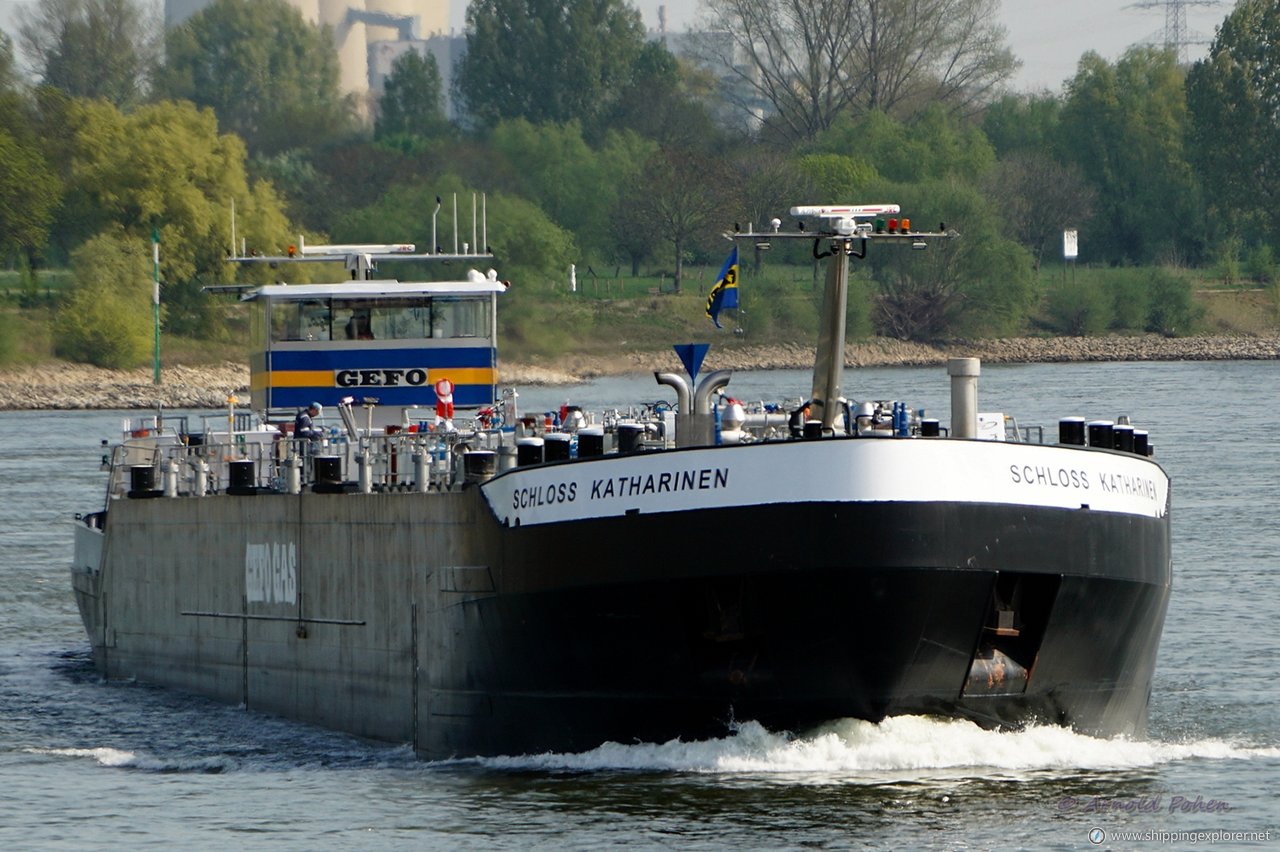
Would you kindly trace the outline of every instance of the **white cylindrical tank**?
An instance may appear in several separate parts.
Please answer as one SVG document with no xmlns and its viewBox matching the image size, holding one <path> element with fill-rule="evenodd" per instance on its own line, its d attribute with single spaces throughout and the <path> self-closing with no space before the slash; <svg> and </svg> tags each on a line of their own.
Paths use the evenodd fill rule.
<svg viewBox="0 0 1280 852">
<path fill-rule="evenodd" d="M 947 361 L 947 371 L 951 378 L 951 401 L 952 407 L 951 436 L 957 438 L 977 438 L 977 379 L 980 374 L 980 360 L 976 358 L 954 358 Z"/>
</svg>

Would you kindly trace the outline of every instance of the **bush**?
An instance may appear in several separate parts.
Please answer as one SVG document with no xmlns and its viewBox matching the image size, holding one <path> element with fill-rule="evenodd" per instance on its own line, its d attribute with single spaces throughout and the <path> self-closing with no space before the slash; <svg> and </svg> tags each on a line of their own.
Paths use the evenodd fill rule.
<svg viewBox="0 0 1280 852">
<path fill-rule="evenodd" d="M 1166 270 L 1155 269 L 1150 272 L 1148 281 L 1149 303 L 1146 326 L 1147 330 L 1170 336 L 1191 334 L 1203 314 L 1203 309 L 1194 303 L 1191 281 L 1181 278 Z"/>
<path fill-rule="evenodd" d="M 13 360 L 16 347 L 15 343 L 14 324 L 7 312 L 0 312 L 0 364 L 8 364 Z"/>
<path fill-rule="evenodd" d="M 153 307 L 151 302 L 150 251 L 146 242 L 119 234 L 104 234 L 93 238 L 73 254 L 74 286 L 70 295 L 60 306 L 54 319 L 55 353 L 60 357 L 114 369 L 137 367 L 144 363 L 153 331 Z"/>
<path fill-rule="evenodd" d="M 1230 237 L 1223 240 L 1217 247 L 1215 261 L 1217 273 L 1226 284 L 1233 285 L 1237 283 L 1242 274 L 1241 254 L 1244 243 L 1237 237 Z"/>
<path fill-rule="evenodd" d="M 1046 295 L 1046 309 L 1050 327 L 1059 333 L 1080 336 L 1102 333 L 1111 323 L 1112 313 L 1112 298 L 1098 278 L 1089 277 L 1076 281 L 1061 281 L 1050 286 Z"/>
<path fill-rule="evenodd" d="M 1266 286 L 1274 284 L 1280 278 L 1278 266 L 1270 245 L 1258 245 L 1251 250 L 1246 261 L 1246 267 L 1249 277 L 1261 285 Z"/>
<path fill-rule="evenodd" d="M 1150 304 L 1149 277 L 1143 271 L 1134 269 L 1119 269 L 1107 276 L 1104 288 L 1109 291 L 1111 302 L 1111 317 L 1108 327 L 1118 330 L 1141 330 L 1146 327 Z"/>
</svg>

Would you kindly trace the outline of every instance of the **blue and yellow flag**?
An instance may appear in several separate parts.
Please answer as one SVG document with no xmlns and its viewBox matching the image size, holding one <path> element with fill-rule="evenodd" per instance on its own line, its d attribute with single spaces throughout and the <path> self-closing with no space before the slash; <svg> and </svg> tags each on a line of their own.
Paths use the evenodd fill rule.
<svg viewBox="0 0 1280 852">
<path fill-rule="evenodd" d="M 724 263 L 717 280 L 709 295 L 706 308 L 706 315 L 710 318 L 717 328 L 723 328 L 717 319 L 721 309 L 738 308 L 738 281 L 739 271 L 738 252 L 736 243 L 731 253 Z"/>
</svg>

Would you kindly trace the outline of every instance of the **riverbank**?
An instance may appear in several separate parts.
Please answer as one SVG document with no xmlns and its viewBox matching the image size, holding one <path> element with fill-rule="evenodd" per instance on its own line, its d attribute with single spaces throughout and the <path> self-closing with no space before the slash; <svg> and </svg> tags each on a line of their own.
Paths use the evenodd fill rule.
<svg viewBox="0 0 1280 852">
<path fill-rule="evenodd" d="M 0 410 L 150 409 L 160 404 L 167 408 L 222 408 L 233 395 L 241 405 L 248 405 L 248 366 L 229 362 L 215 365 L 165 367 L 160 386 L 153 384 L 151 370 L 115 371 L 62 362 L 0 371 Z M 1014 338 L 955 342 L 940 346 L 883 339 L 846 345 L 846 363 L 850 366 L 938 366 L 953 357 L 976 357 L 989 364 L 1100 361 L 1280 360 L 1280 335 L 1256 336 L 1167 338 L 1151 335 L 1134 337 L 1060 338 Z M 684 371 L 672 350 L 657 352 L 631 352 L 604 357 L 570 356 L 551 363 L 500 363 L 500 383 L 516 386 L 571 384 L 599 376 L 667 370 Z M 702 370 L 802 369 L 813 366 L 813 347 L 784 345 L 763 347 L 715 347 L 709 353 Z"/>
</svg>

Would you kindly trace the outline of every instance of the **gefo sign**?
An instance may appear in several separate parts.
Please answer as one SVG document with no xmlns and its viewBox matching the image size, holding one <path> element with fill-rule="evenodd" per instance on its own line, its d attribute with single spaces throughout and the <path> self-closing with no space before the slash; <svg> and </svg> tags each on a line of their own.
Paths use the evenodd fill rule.
<svg viewBox="0 0 1280 852">
<path fill-rule="evenodd" d="M 335 386 L 343 388 L 360 387 L 393 387 L 402 386 L 419 387 L 428 384 L 428 371 L 424 368 L 395 369 L 391 368 L 378 368 L 374 369 L 344 369 L 335 371 Z"/>
</svg>

